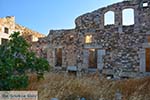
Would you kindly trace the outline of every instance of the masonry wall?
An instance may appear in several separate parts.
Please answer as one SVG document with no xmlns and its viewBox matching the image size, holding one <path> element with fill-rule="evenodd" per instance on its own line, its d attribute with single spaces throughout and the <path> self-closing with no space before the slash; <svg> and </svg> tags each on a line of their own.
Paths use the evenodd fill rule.
<svg viewBox="0 0 150 100">
<path fill-rule="evenodd" d="M 81 29 L 86 29 L 90 28 L 99 29 L 104 29 L 104 17 L 105 13 L 107 13 L 109 11 L 113 11 L 115 14 L 115 22 L 114 26 L 118 27 L 119 28 L 123 26 L 122 19 L 123 21 L 122 16 L 122 11 L 129 8 L 134 10 L 134 22 L 135 22 L 134 26 L 134 30 L 137 31 L 138 31 L 144 28 L 148 28 L 149 23 L 150 19 L 149 5 L 147 7 L 143 7 L 143 3 L 147 3 L 149 4 L 149 1 L 147 0 L 134 0 L 130 1 L 125 1 L 111 5 L 107 6 L 108 7 L 101 8 L 90 13 L 85 14 L 78 17 L 75 22 L 76 24 L 76 28 Z"/>
<path fill-rule="evenodd" d="M 31 45 L 31 50 L 35 52 L 38 57 L 42 57 L 46 59 L 47 59 L 47 52 L 48 44 L 46 38 L 39 38 L 38 42 L 34 42 L 30 43 Z"/>
<path fill-rule="evenodd" d="M 87 13 L 76 18 L 75 22 L 76 26 L 75 29 L 65 30 L 51 30 L 49 34 L 46 38 L 47 44 L 48 44 L 47 49 L 47 58 L 49 62 L 54 68 L 58 68 L 59 67 L 54 65 L 56 64 L 55 49 L 58 48 L 62 48 L 62 66 L 58 66 L 62 69 L 67 69 L 68 66 L 76 66 L 79 71 L 85 70 L 89 70 L 88 65 L 89 49 L 94 49 L 98 50 L 98 65 L 97 69 L 102 70 L 113 70 L 111 71 L 123 70 L 129 72 L 137 72 L 141 71 L 141 69 L 145 68 L 144 63 L 142 59 L 145 59 L 144 56 L 141 59 L 141 54 L 143 55 L 141 51 L 146 49 L 150 47 L 147 40 L 150 32 L 150 27 L 149 29 L 150 21 L 150 1 L 146 0 L 134 0 L 130 1 L 125 1 L 121 2 L 101 8 L 90 13 Z M 124 9 L 128 9 L 129 8 L 134 10 L 134 24 L 132 25 L 124 26 L 123 23 L 122 19 L 123 15 L 122 13 Z M 115 23 L 111 25 L 104 25 L 104 15 L 109 11 L 113 11 L 115 15 Z M 88 34 L 92 36 L 92 42 L 87 44 L 86 42 L 85 44 L 85 38 Z M 146 6 L 142 4 L 146 3 Z M 145 45 L 146 44 L 145 48 L 143 45 Z"/>
<path fill-rule="evenodd" d="M 2 39 L 9 39 L 9 35 L 15 30 L 15 17 L 11 17 L 7 16 L 6 18 L 1 18 L 0 21 L 0 45 L 2 41 Z M 5 33 L 4 31 L 6 27 L 7 28 L 9 29 L 8 32 L 9 33 Z"/>
<path fill-rule="evenodd" d="M 38 32 L 32 30 L 28 28 L 18 24 L 15 24 L 15 30 L 20 32 L 23 37 L 28 41 L 31 43 L 32 42 L 37 42 L 39 38 L 45 37 L 45 35 Z"/>
<path fill-rule="evenodd" d="M 15 23 L 15 17 L 13 16 L 6 16 L 8 17 L 0 18 L 0 45 L 2 41 L 2 39 L 9 40 L 9 36 L 14 32 L 16 31 L 17 32 L 19 31 L 24 38 L 29 42 L 33 42 L 38 41 L 38 38 L 44 37 L 46 36 L 38 32 L 32 30 L 28 28 Z M 5 33 L 5 28 L 9 29 L 8 30 L 8 33 Z"/>
<path fill-rule="evenodd" d="M 55 49 L 57 48 L 61 48 L 62 50 L 62 67 L 65 68 L 67 67 L 65 66 L 77 66 L 77 57 L 80 51 L 80 42 L 77 41 L 79 41 L 79 37 L 77 33 L 76 34 L 75 30 L 59 30 L 57 31 L 50 31 L 50 33 L 47 38 L 48 38 L 48 61 L 49 61 L 51 65 L 55 66 Z"/>
</svg>

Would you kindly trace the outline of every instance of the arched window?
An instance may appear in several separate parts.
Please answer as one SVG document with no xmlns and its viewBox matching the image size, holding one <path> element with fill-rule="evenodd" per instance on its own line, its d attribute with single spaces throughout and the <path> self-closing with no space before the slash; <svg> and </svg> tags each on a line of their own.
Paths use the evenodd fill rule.
<svg viewBox="0 0 150 100">
<path fill-rule="evenodd" d="M 115 24 L 115 15 L 113 11 L 109 11 L 105 13 L 104 18 L 104 25 L 108 25 Z"/>
<path fill-rule="evenodd" d="M 123 25 L 133 25 L 134 23 L 134 9 L 130 8 L 126 9 L 124 9 L 123 12 Z"/>
</svg>

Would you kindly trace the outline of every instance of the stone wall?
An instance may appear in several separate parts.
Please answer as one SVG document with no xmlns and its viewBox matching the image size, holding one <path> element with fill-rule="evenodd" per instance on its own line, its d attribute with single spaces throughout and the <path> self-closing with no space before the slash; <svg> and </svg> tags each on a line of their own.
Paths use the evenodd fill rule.
<svg viewBox="0 0 150 100">
<path fill-rule="evenodd" d="M 134 30 L 137 31 L 144 28 L 147 29 L 149 25 L 150 18 L 149 5 L 149 1 L 147 0 L 132 0 L 130 1 L 125 1 L 111 5 L 110 5 L 106 7 L 101 8 L 90 13 L 85 14 L 80 16 L 75 20 L 77 30 L 78 29 L 87 29 L 91 28 L 98 29 L 104 29 L 104 17 L 105 13 L 107 13 L 109 11 L 113 11 L 115 15 L 115 22 L 114 26 L 118 27 L 119 28 L 123 26 L 122 23 L 122 11 L 126 9 L 130 8 L 134 10 Z M 148 3 L 148 6 L 147 7 L 143 7 L 143 3 Z"/>
<path fill-rule="evenodd" d="M 41 38 L 46 36 L 38 32 L 32 30 L 28 28 L 15 23 L 15 17 L 13 16 L 6 16 L 8 17 L 0 18 L 0 45 L 1 43 L 1 39 L 4 39 L 9 40 L 9 38 L 10 34 L 14 32 L 14 31 L 18 32 L 19 31 L 24 38 L 29 42 L 33 42 L 38 41 L 38 38 Z M 5 28 L 9 29 L 8 30 L 8 33 L 5 33 Z"/>
<path fill-rule="evenodd" d="M 2 41 L 2 39 L 9 39 L 9 35 L 15 30 L 15 17 L 11 16 L 13 17 L 8 16 L 4 18 L 0 18 L 0 45 Z M 5 28 L 8 28 L 9 29 L 7 34 L 6 32 L 5 34 Z"/>
<path fill-rule="evenodd" d="M 50 33 L 47 38 L 48 38 L 48 58 L 50 59 L 48 59 L 52 66 L 53 65 L 54 67 L 55 63 L 55 55 L 54 53 L 56 48 L 61 48 L 62 50 L 62 67 L 66 68 L 64 67 L 71 65 L 69 66 L 73 66 L 77 64 L 77 57 L 79 50 L 78 50 L 80 47 L 79 48 L 80 42 L 79 43 L 76 41 L 79 41 L 79 38 L 76 32 L 74 31 L 76 30 L 59 30 L 57 31 L 50 31 Z"/>
<path fill-rule="evenodd" d="M 18 24 L 15 24 L 15 29 L 20 32 L 23 37 L 28 41 L 31 42 L 37 42 L 38 41 L 38 37 L 39 38 L 45 37 L 45 35 L 38 32 L 32 30 L 28 28 Z"/>
<path fill-rule="evenodd" d="M 39 38 L 38 42 L 32 42 L 31 45 L 31 50 L 35 52 L 38 57 L 48 58 L 47 57 L 47 52 L 48 44 L 46 40 L 46 38 Z"/>
<path fill-rule="evenodd" d="M 4 18 L 0 18 L 0 31 L 2 34 L 4 29 L 2 28 L 6 27 L 10 29 L 10 33 L 9 31 L 10 34 L 14 29 L 15 31 L 15 17 L 13 15 L 12 17 L 8 16 Z"/>
<path fill-rule="evenodd" d="M 75 22 L 76 26 L 75 29 L 65 30 L 52 30 L 50 31 L 48 36 L 44 38 L 45 42 L 44 47 L 46 47 L 45 51 L 47 52 L 47 59 L 51 65 L 55 68 L 65 69 L 65 70 L 70 66 L 76 66 L 78 71 L 85 71 L 85 72 L 90 70 L 89 65 L 89 50 L 92 49 L 97 50 L 97 66 L 95 70 L 99 70 L 100 72 L 104 72 L 107 74 L 116 74 L 122 72 L 145 72 L 146 67 L 145 64 L 146 59 L 145 56 L 145 50 L 146 48 L 150 48 L 150 44 L 148 43 L 150 35 L 150 27 L 149 29 L 150 23 L 150 1 L 148 0 L 128 0 L 130 1 L 125 1 L 113 4 L 106 7 L 101 8 L 90 13 L 87 13 L 76 18 Z M 123 17 L 122 13 L 124 9 L 127 9 L 130 8 L 134 10 L 134 24 L 132 25 L 125 26 L 122 21 Z M 115 15 L 115 23 L 111 25 L 104 25 L 104 15 L 109 11 L 113 11 Z M 56 48 L 61 48 L 62 50 L 62 65 L 60 66 L 55 66 L 57 57 L 56 56 Z M 93 38 L 91 38 L 92 42 L 90 43 L 85 43 L 85 40 L 87 35 L 89 35 Z M 42 51 L 40 54 L 42 55 Z"/>
</svg>

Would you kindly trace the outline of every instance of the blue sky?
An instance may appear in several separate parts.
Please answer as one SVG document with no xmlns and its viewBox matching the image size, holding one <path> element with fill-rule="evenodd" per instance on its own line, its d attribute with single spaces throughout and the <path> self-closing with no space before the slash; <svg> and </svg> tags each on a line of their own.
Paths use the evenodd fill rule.
<svg viewBox="0 0 150 100">
<path fill-rule="evenodd" d="M 0 17 L 11 16 L 15 16 L 16 20 L 16 23 L 20 24 L 29 28 L 36 31 L 40 32 L 44 34 L 48 34 L 48 31 L 51 29 L 67 29 L 74 28 L 75 26 L 74 22 L 75 18 L 85 13 L 90 12 L 99 8 L 104 7 L 108 5 L 122 1 L 124 0 L 0 0 Z"/>
</svg>

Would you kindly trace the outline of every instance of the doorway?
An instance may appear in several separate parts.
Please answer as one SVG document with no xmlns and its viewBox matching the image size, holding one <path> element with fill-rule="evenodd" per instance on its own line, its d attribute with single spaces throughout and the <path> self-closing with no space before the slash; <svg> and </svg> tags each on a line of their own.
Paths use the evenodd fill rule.
<svg viewBox="0 0 150 100">
<path fill-rule="evenodd" d="M 146 72 L 150 72 L 150 48 L 146 48 Z"/>
<path fill-rule="evenodd" d="M 1 44 L 6 44 L 8 41 L 8 39 L 6 39 L 2 38 L 1 40 Z"/>
<path fill-rule="evenodd" d="M 89 49 L 89 60 L 88 58 L 89 62 L 89 66 L 87 67 L 92 68 L 96 69 L 97 67 L 97 49 Z"/>
<path fill-rule="evenodd" d="M 55 51 L 55 64 L 56 68 L 58 65 L 59 67 L 62 66 L 62 48 L 56 48 Z"/>
</svg>

